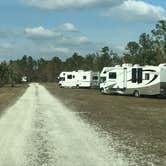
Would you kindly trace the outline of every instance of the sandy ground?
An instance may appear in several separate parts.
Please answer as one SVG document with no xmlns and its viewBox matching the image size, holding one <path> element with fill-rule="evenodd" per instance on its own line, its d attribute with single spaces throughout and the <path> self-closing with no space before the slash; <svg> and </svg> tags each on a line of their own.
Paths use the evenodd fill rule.
<svg viewBox="0 0 166 166">
<path fill-rule="evenodd" d="M 62 101 L 69 108 L 73 110 L 82 118 L 92 125 L 98 127 L 103 130 L 111 136 L 113 140 L 120 143 L 116 143 L 115 149 L 124 154 L 130 160 L 134 159 L 137 164 L 134 165 L 149 166 L 153 165 L 160 166 L 166 166 L 166 99 L 148 98 L 149 97 L 136 98 L 128 96 L 112 96 L 99 94 L 101 93 L 96 90 L 84 89 L 68 89 L 64 88 L 62 89 L 57 86 L 57 84 L 49 83 L 44 85 L 48 90 Z"/>
<path fill-rule="evenodd" d="M 123 153 L 117 151 L 115 147 L 120 144 L 105 132 L 96 126 L 91 125 L 82 119 L 77 112 L 67 107 L 58 99 L 53 96 L 42 86 L 38 84 L 31 84 L 30 86 L 19 100 L 13 105 L 8 108 L 0 118 L 0 166 L 111 166 L 121 166 L 136 165 L 132 159 L 129 161 Z"/>
</svg>

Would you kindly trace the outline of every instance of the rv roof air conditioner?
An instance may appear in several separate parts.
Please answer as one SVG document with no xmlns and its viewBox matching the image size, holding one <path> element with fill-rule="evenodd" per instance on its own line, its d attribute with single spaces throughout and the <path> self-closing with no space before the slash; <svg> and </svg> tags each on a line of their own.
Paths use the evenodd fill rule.
<svg viewBox="0 0 166 166">
<path fill-rule="evenodd" d="M 124 67 L 132 67 L 132 64 L 128 63 L 125 63 L 121 66 Z"/>
<path fill-rule="evenodd" d="M 166 63 L 162 63 L 164 64 L 160 64 L 159 67 L 166 67 Z"/>
<path fill-rule="evenodd" d="M 136 68 L 141 66 L 138 64 L 134 64 L 133 67 L 137 67 Z"/>
<path fill-rule="evenodd" d="M 109 71 L 111 71 L 109 70 L 113 68 L 111 67 L 104 67 L 103 70 L 104 72 L 102 73 L 105 73 Z"/>
</svg>

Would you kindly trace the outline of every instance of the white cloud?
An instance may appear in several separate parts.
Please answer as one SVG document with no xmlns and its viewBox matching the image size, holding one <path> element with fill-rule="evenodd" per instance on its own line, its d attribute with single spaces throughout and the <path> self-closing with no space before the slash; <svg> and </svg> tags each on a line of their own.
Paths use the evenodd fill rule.
<svg viewBox="0 0 166 166">
<path fill-rule="evenodd" d="M 60 26 L 59 27 L 60 30 L 70 32 L 74 32 L 78 31 L 74 24 L 70 23 L 65 23 Z"/>
<path fill-rule="evenodd" d="M 13 45 L 12 44 L 7 42 L 2 42 L 4 43 L 0 43 L 0 49 L 9 49 L 13 48 Z"/>
<path fill-rule="evenodd" d="M 77 39 L 78 43 L 83 44 L 90 43 L 89 39 L 87 37 L 83 36 L 82 36 L 78 38 Z"/>
<path fill-rule="evenodd" d="M 4 42 L 0 41 L 0 55 L 4 55 L 3 56 L 7 54 L 9 54 L 13 51 L 14 45 L 12 43 L 8 42 Z M 1 58 L 0 58 L 1 61 L 3 59 Z M 2 57 L 5 58 L 7 57 Z M 5 60 L 5 59 L 4 58 L 4 60 Z"/>
<path fill-rule="evenodd" d="M 75 32 L 77 29 L 77 32 L 79 32 L 75 25 L 74 25 L 71 23 L 65 23 L 61 25 L 53 28 L 46 29 L 46 28 L 42 26 L 31 28 L 25 28 L 25 37 L 32 40 L 34 45 L 36 45 L 36 49 L 40 50 L 40 52 L 45 53 L 52 54 L 50 53 L 57 52 L 62 54 L 66 54 L 72 50 L 76 50 L 81 47 L 88 47 L 93 43 L 85 36 L 80 35 L 80 33 L 76 33 L 72 34 L 71 32 Z"/>
<path fill-rule="evenodd" d="M 49 29 L 47 29 L 41 26 L 37 27 L 31 28 L 26 28 L 25 31 L 26 36 L 33 39 L 48 38 L 53 38 L 60 35 L 61 34 L 56 32 L 56 31 Z"/>
<path fill-rule="evenodd" d="M 4 38 L 2 39 L 7 38 L 17 37 L 21 34 L 18 32 L 13 30 L 5 29 L 0 28 L 0 38 Z"/>
<path fill-rule="evenodd" d="M 142 21 L 149 22 L 153 22 L 157 21 L 161 19 L 166 19 L 166 11 L 164 8 L 147 3 L 143 1 L 130 0 L 126 0 L 128 1 L 125 1 L 120 5 L 113 8 L 111 8 L 104 13 L 105 16 L 109 16 L 115 19 L 119 19 L 119 18 L 124 21 L 130 21 L 135 22 Z"/>
<path fill-rule="evenodd" d="M 125 50 L 126 45 L 120 45 L 118 46 L 117 46 L 114 48 L 120 52 L 124 52 Z"/>
<path fill-rule="evenodd" d="M 68 46 L 79 46 L 89 44 L 91 43 L 89 39 L 87 37 L 83 36 L 77 36 L 79 37 L 73 36 L 72 37 L 66 36 L 62 36 L 64 37 L 60 38 L 58 42 L 61 44 Z"/>
<path fill-rule="evenodd" d="M 54 55 L 62 56 L 66 57 L 71 55 L 72 54 L 72 50 L 70 48 L 64 47 L 58 46 L 60 47 L 56 47 L 52 44 L 48 44 L 50 45 L 46 45 L 42 47 L 39 47 L 38 50 L 39 51 L 41 55 L 46 55 L 44 56 L 49 55 L 56 56 Z"/>
<path fill-rule="evenodd" d="M 24 32 L 25 32 L 26 37 L 33 39 L 54 39 L 60 37 L 62 37 L 62 33 L 65 32 L 74 32 L 78 31 L 75 25 L 71 23 L 65 23 L 57 27 L 50 29 L 46 28 L 42 26 L 30 28 L 25 28 Z"/>
<path fill-rule="evenodd" d="M 63 53 L 66 54 L 70 52 L 70 49 L 69 48 L 61 47 L 50 47 L 50 50 L 53 52 Z"/>
<path fill-rule="evenodd" d="M 119 4 L 125 0 L 22 0 L 24 3 L 30 6 L 35 7 L 42 9 L 52 10 L 63 9 L 73 9 L 88 8 L 97 7 L 101 7 L 109 5 L 112 6 L 118 4 Z"/>
</svg>

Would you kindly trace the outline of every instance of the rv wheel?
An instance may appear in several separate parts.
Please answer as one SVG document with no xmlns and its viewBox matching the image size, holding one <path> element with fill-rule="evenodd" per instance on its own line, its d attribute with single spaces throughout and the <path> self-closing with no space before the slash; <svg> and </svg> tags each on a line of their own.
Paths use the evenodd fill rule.
<svg viewBox="0 0 166 166">
<path fill-rule="evenodd" d="M 140 92 L 136 90 L 137 91 L 134 91 L 133 95 L 136 97 L 140 97 Z"/>
<path fill-rule="evenodd" d="M 102 88 L 100 88 L 100 92 L 103 93 L 104 91 L 104 89 Z"/>
<path fill-rule="evenodd" d="M 76 88 L 79 89 L 79 85 L 76 85 Z"/>
<path fill-rule="evenodd" d="M 62 86 L 63 85 L 59 84 L 59 87 L 62 88 Z"/>
</svg>

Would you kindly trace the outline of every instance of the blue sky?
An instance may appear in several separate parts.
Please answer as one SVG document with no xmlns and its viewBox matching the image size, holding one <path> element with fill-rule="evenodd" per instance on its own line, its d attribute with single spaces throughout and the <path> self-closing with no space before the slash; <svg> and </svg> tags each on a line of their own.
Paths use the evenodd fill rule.
<svg viewBox="0 0 166 166">
<path fill-rule="evenodd" d="M 127 42 L 134 40 L 138 40 L 139 35 L 144 32 L 150 32 L 153 28 L 156 22 L 161 19 L 166 19 L 166 4 L 165 0 L 88 0 L 63 0 L 65 1 L 57 0 L 0 0 L 0 7 L 0 61 L 19 58 L 25 54 L 33 56 L 35 58 L 43 57 L 49 59 L 54 56 L 58 56 L 63 59 L 67 58 L 73 54 L 73 52 L 78 52 L 84 55 L 88 53 L 98 52 L 103 46 L 108 46 L 120 54 L 123 54 Z"/>
</svg>

